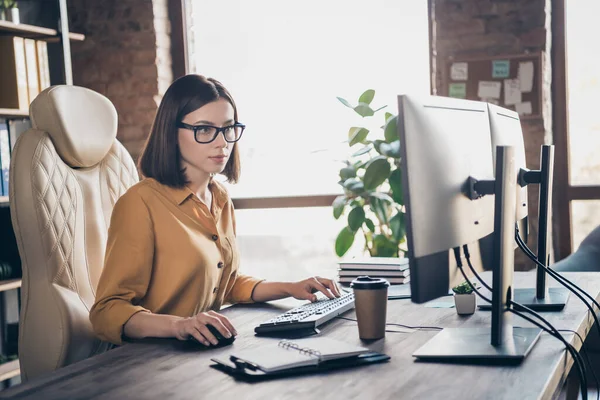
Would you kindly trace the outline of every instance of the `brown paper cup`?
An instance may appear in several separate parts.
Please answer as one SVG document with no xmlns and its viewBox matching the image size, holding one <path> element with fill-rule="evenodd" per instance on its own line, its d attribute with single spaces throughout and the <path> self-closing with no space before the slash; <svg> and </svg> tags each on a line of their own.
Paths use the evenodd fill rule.
<svg viewBox="0 0 600 400">
<path fill-rule="evenodd" d="M 385 279 L 365 277 L 359 277 L 352 282 L 351 287 L 353 288 L 355 300 L 355 307 L 357 318 L 360 339 L 367 340 L 375 340 L 385 337 L 385 332 L 387 309 L 387 295 L 389 283 Z"/>
</svg>

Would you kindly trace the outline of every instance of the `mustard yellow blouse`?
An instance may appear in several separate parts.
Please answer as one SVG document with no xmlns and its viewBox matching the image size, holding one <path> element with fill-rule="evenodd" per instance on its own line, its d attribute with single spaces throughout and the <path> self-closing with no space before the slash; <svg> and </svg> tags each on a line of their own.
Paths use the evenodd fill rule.
<svg viewBox="0 0 600 400">
<path fill-rule="evenodd" d="M 121 345 L 124 324 L 136 313 L 142 311 L 188 317 L 209 310 L 219 310 L 223 303 L 252 303 L 252 293 L 259 280 L 239 273 L 239 256 L 235 239 L 236 231 L 233 205 L 225 189 L 218 183 L 213 181 L 209 186 L 213 197 L 211 211 L 188 189 L 174 189 L 164 185 L 153 179 L 145 179 L 130 188 L 117 202 L 113 210 L 108 236 L 104 268 L 98 284 L 95 303 L 90 312 L 90 320 L 97 335 L 103 340 Z"/>
</svg>

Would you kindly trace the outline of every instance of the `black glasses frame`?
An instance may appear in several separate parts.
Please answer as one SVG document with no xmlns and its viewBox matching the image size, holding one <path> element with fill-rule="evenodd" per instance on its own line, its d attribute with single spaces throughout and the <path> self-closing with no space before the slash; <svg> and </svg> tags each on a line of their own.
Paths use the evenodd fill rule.
<svg viewBox="0 0 600 400">
<path fill-rule="evenodd" d="M 237 122 L 232 125 L 226 126 L 221 128 L 211 125 L 192 125 L 181 122 L 179 122 L 176 127 L 185 129 L 192 130 L 194 134 L 194 138 L 197 143 L 203 144 L 207 144 L 212 142 L 218 137 L 219 133 L 223 133 L 223 136 L 226 142 L 233 143 L 239 141 L 241 138 L 246 126 L 244 124 Z M 206 142 L 202 142 L 197 139 L 197 131 L 203 128 L 211 128 L 216 130 L 214 135 L 212 139 Z M 228 140 L 225 134 L 225 130 L 232 128 L 240 128 L 241 130 L 240 134 L 238 138 L 234 140 Z"/>
</svg>

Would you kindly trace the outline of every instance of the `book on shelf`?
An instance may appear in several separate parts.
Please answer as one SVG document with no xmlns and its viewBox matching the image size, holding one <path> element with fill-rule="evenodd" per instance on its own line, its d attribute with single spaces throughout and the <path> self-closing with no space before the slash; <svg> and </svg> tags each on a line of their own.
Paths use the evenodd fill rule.
<svg viewBox="0 0 600 400">
<path fill-rule="evenodd" d="M 358 269 L 363 270 L 367 269 L 380 270 L 405 270 L 409 268 L 408 260 L 407 258 L 387 257 L 369 257 L 365 258 L 356 258 L 338 261 L 340 269 L 346 270 L 353 269 Z"/>
<path fill-rule="evenodd" d="M 29 106 L 29 101 L 25 55 L 25 48 L 23 38 L 14 36 L 0 36 L 0 66 L 0 108 L 27 110 Z"/>
<path fill-rule="evenodd" d="M 51 85 L 50 82 L 49 66 L 47 44 L 45 41 L 36 41 L 37 59 L 38 78 L 39 84 L 39 90 L 40 92 L 47 88 Z"/>
<path fill-rule="evenodd" d="M 339 277 L 350 276 L 363 276 L 367 275 L 373 277 L 406 277 L 410 275 L 410 271 L 411 270 L 407 269 L 402 271 L 387 270 L 339 270 Z"/>
<path fill-rule="evenodd" d="M 384 279 L 385 279 L 391 284 L 406 284 L 410 282 L 410 276 L 406 277 L 380 277 Z M 348 284 L 350 283 L 358 277 L 356 276 L 343 276 L 338 278 L 340 283 Z"/>
<path fill-rule="evenodd" d="M 11 155 L 17 140 L 22 133 L 32 128 L 32 124 L 30 118 L 25 118 L 21 119 L 7 119 L 9 133 L 10 145 Z"/>
<path fill-rule="evenodd" d="M 10 156 L 11 153 L 10 148 L 10 144 L 8 126 L 5 119 L 4 121 L 0 121 L 0 163 L 1 179 L 0 177 L 1 195 L 4 196 L 9 196 L 9 178 Z"/>
<path fill-rule="evenodd" d="M 39 86 L 38 67 L 37 52 L 36 43 L 34 39 L 24 39 L 25 55 L 25 60 L 27 80 L 29 103 L 31 103 L 39 93 Z"/>
</svg>

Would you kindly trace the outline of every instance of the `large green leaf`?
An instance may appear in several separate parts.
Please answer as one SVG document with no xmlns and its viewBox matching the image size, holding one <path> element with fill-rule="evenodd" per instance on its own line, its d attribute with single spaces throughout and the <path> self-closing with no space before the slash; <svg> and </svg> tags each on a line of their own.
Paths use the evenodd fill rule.
<svg viewBox="0 0 600 400">
<path fill-rule="evenodd" d="M 394 199 L 387 194 L 382 192 L 373 192 L 371 193 L 370 194 L 371 198 L 376 198 L 383 201 L 387 202 L 391 204 L 394 203 Z"/>
<path fill-rule="evenodd" d="M 398 168 L 391 172 L 389 177 L 389 181 L 390 187 L 392 191 L 392 197 L 395 202 L 402 205 L 404 204 L 403 200 L 402 181 L 401 174 L 401 170 Z"/>
<path fill-rule="evenodd" d="M 354 168 L 352 167 L 345 167 L 340 170 L 340 177 L 343 181 L 344 180 L 351 178 L 356 177 L 356 172 Z"/>
<path fill-rule="evenodd" d="M 354 242 L 355 232 L 352 232 L 348 227 L 344 227 L 338 235 L 336 239 L 335 246 L 336 253 L 340 258 L 347 252 Z"/>
<path fill-rule="evenodd" d="M 359 99 L 359 103 L 364 103 L 368 105 L 371 103 L 374 97 L 375 93 L 375 91 L 371 89 L 369 89 L 362 94 Z"/>
<path fill-rule="evenodd" d="M 354 111 L 356 112 L 363 117 L 371 116 L 374 115 L 374 112 L 368 104 L 363 103 L 359 103 L 355 108 L 354 106 Z"/>
<path fill-rule="evenodd" d="M 394 242 L 389 239 L 385 236 L 381 234 L 376 234 L 373 238 L 373 244 L 374 252 L 377 257 L 393 257 L 397 256 L 398 252 L 398 245 Z"/>
<path fill-rule="evenodd" d="M 365 218 L 365 224 L 371 232 L 375 232 L 375 227 L 374 223 L 371 219 L 367 218 Z"/>
<path fill-rule="evenodd" d="M 348 133 L 349 145 L 349 146 L 353 146 L 354 144 L 359 143 L 365 140 L 369 132 L 369 130 L 365 128 L 359 127 L 351 127 Z"/>
<path fill-rule="evenodd" d="M 406 230 L 405 213 L 399 212 L 390 219 L 390 227 L 392 231 L 394 238 L 399 242 L 406 234 Z"/>
<path fill-rule="evenodd" d="M 348 216 L 348 227 L 353 231 L 357 231 L 361 227 L 364 222 L 365 218 L 365 212 L 363 208 L 363 207 L 358 206 L 360 207 L 356 207 L 351 210 Z"/>
<path fill-rule="evenodd" d="M 384 130 L 384 136 L 386 140 L 386 141 L 390 143 L 399 139 L 398 133 L 397 122 L 397 117 L 394 116 L 387 120 Z"/>
<path fill-rule="evenodd" d="M 366 168 L 365 174 L 363 178 L 364 185 L 365 189 L 370 190 L 374 189 L 381 184 L 388 178 L 390 173 L 391 167 L 386 157 L 378 156 L 369 162 Z"/>
<path fill-rule="evenodd" d="M 341 103 L 350 108 L 353 108 L 353 106 L 346 100 L 340 97 L 337 97 L 337 98 Z"/>
<path fill-rule="evenodd" d="M 343 213 L 343 212 L 347 199 L 344 195 L 336 197 L 332 204 L 333 210 L 333 214 L 335 219 L 339 219 L 339 218 Z"/>
<path fill-rule="evenodd" d="M 375 213 L 379 220 L 386 224 L 388 223 L 388 215 L 389 215 L 388 211 L 388 207 L 386 203 L 379 199 L 375 197 L 372 197 L 370 202 L 372 211 Z"/>
<path fill-rule="evenodd" d="M 389 148 L 388 154 L 387 155 L 394 158 L 399 158 L 401 157 L 400 150 L 400 140 L 398 139 L 388 144 Z"/>
<path fill-rule="evenodd" d="M 350 178 L 344 182 L 343 186 L 347 189 L 351 191 L 356 193 L 360 193 L 364 191 L 364 185 L 362 181 L 361 181 L 357 178 Z"/>
<path fill-rule="evenodd" d="M 352 157 L 356 157 L 364 154 L 369 152 L 370 151 L 372 147 L 369 145 L 368 145 L 355 152 L 352 156 Z"/>
</svg>

